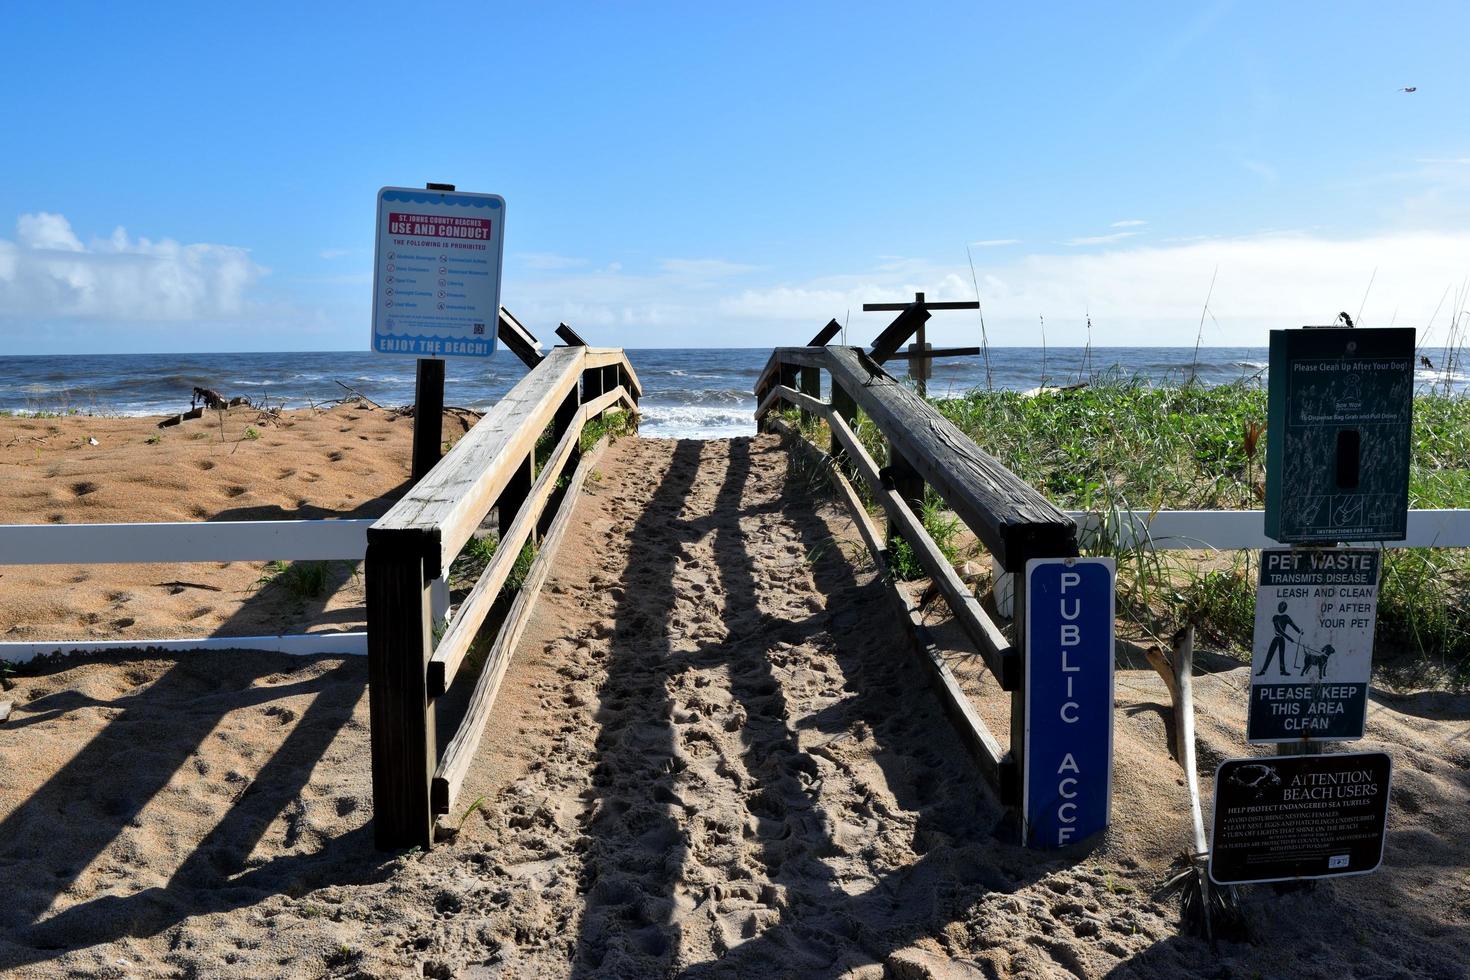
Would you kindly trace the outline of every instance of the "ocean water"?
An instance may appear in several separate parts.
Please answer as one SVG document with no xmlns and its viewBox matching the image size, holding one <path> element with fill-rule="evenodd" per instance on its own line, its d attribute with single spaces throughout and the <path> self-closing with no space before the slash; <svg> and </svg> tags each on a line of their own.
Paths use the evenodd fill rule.
<svg viewBox="0 0 1470 980">
<path fill-rule="evenodd" d="M 346 396 L 345 383 L 384 406 L 406 405 L 414 400 L 415 360 L 360 352 L 0 356 L 0 410 L 67 411 L 137 415 L 165 414 L 187 410 L 193 386 L 210 387 L 229 397 L 241 395 L 294 409 Z M 976 387 L 1022 390 L 1077 381 L 1108 369 L 1158 382 L 1186 379 L 1193 370 L 1203 383 L 1216 384 L 1264 378 L 1267 354 L 1264 348 L 1132 348 L 1005 348 L 991 349 L 989 378 L 980 356 L 935 361 L 929 395 L 961 394 Z M 752 387 L 769 359 L 770 349 L 637 349 L 627 352 L 644 388 L 641 432 L 656 437 L 713 438 L 750 434 L 754 431 Z M 527 370 L 513 355 L 503 349 L 485 362 L 451 358 L 446 371 L 446 403 L 483 410 L 496 402 Z M 887 365 L 895 377 L 908 377 L 905 361 Z"/>
</svg>

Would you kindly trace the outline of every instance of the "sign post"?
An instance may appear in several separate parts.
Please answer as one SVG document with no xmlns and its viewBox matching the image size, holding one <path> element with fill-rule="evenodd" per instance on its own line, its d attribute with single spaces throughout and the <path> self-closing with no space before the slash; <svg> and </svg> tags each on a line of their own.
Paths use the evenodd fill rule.
<svg viewBox="0 0 1470 980">
<path fill-rule="evenodd" d="M 1275 549 L 1262 551 L 1257 597 L 1247 741 L 1251 743 L 1293 742 L 1305 739 L 1356 740 L 1364 735 L 1381 553 L 1372 549 Z"/>
<path fill-rule="evenodd" d="M 1067 846 L 1107 827 L 1110 815 L 1114 662 L 1114 561 L 1106 558 L 1062 558 L 1028 560 L 1025 570 L 1025 711 L 1022 802 L 1023 840 L 1028 847 L 1047 848 Z"/>
<path fill-rule="evenodd" d="M 418 356 L 413 463 L 413 480 L 418 481 L 439 458 L 444 374 L 444 357 L 489 357 L 495 352 L 498 331 L 505 204 L 499 195 L 458 192 L 453 184 L 430 184 L 424 189 L 384 187 L 378 193 L 371 348 L 378 353 Z"/>
</svg>

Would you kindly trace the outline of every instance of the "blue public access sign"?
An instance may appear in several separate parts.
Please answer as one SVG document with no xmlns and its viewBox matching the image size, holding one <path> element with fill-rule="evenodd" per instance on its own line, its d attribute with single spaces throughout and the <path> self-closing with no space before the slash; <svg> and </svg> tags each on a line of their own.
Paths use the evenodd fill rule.
<svg viewBox="0 0 1470 980">
<path fill-rule="evenodd" d="M 1032 559 L 1026 563 L 1025 654 L 1026 711 L 1023 784 L 1023 839 L 1029 847 L 1060 847 L 1084 839 L 1109 824 L 1113 719 L 1115 568 L 1112 558 Z"/>
</svg>

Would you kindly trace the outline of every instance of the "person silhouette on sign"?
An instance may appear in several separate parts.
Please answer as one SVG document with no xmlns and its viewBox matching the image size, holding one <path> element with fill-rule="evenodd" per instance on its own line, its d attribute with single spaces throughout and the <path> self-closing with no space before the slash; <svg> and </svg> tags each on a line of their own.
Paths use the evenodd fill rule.
<svg viewBox="0 0 1470 980">
<path fill-rule="evenodd" d="M 1298 627 L 1287 613 L 1288 604 L 1284 600 L 1278 604 L 1278 614 L 1271 617 L 1275 634 L 1271 640 L 1265 662 L 1255 676 L 1261 676 L 1266 672 L 1274 656 L 1279 655 L 1278 665 L 1281 676 L 1289 676 L 1286 661 L 1286 644 L 1289 638 L 1287 632 L 1288 628 L 1296 630 L 1298 638 L 1303 635 L 1303 631 Z"/>
</svg>

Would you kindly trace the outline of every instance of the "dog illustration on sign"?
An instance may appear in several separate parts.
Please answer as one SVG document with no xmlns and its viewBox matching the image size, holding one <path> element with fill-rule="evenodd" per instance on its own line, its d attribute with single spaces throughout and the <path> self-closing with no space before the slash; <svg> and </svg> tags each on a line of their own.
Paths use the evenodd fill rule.
<svg viewBox="0 0 1470 980">
<path fill-rule="evenodd" d="M 1329 658 L 1336 652 L 1332 644 L 1324 644 L 1320 650 L 1297 642 L 1302 654 L 1303 665 L 1300 672 L 1300 676 L 1306 676 L 1311 669 L 1316 668 L 1318 672 L 1318 679 L 1324 681 Z"/>
</svg>

